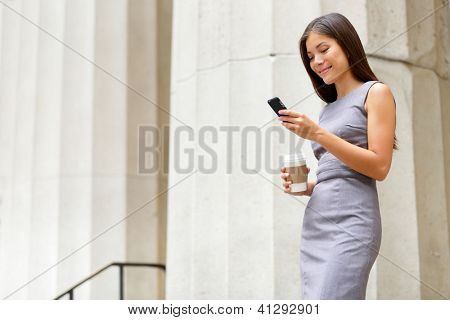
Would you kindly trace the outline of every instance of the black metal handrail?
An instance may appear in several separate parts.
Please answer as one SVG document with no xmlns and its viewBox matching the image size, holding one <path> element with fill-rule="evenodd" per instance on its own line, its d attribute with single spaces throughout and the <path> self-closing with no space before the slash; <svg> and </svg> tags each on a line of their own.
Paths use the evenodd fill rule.
<svg viewBox="0 0 450 320">
<path fill-rule="evenodd" d="M 112 266 L 119 266 L 119 280 L 120 296 L 120 300 L 123 300 L 124 296 L 124 279 L 123 275 L 125 267 L 144 267 L 157 268 L 165 271 L 165 265 L 161 264 L 145 263 L 129 263 L 113 262 L 87 277 L 60 295 L 53 300 L 58 300 L 68 294 L 69 296 L 69 300 L 74 300 L 74 291 L 75 289 L 96 276 Z"/>
</svg>

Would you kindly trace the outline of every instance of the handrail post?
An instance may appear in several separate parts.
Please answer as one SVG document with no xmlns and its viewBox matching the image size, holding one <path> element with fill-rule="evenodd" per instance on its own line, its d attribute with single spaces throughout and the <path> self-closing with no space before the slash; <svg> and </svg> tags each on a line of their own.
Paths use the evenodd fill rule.
<svg viewBox="0 0 450 320">
<path fill-rule="evenodd" d="M 123 264 L 120 264 L 119 267 L 119 277 L 120 285 L 119 283 L 120 296 L 120 300 L 124 300 L 124 278 L 123 276 L 124 268 Z"/>
<path fill-rule="evenodd" d="M 69 300 L 74 300 L 74 296 L 73 289 L 69 291 Z"/>
</svg>

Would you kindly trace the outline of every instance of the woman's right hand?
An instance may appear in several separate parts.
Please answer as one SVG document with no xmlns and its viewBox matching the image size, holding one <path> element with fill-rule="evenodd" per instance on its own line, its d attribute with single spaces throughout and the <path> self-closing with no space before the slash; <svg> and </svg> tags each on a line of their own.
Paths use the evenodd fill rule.
<svg viewBox="0 0 450 320">
<path fill-rule="evenodd" d="M 307 185 L 307 190 L 300 192 L 291 192 L 291 190 L 290 186 L 292 183 L 292 179 L 287 171 L 286 167 L 282 167 L 281 170 L 281 177 L 283 181 L 284 192 L 292 195 L 299 196 L 305 195 L 307 196 L 311 196 L 315 183 L 308 182 Z M 309 174 L 310 169 L 308 167 L 307 170 Z"/>
</svg>

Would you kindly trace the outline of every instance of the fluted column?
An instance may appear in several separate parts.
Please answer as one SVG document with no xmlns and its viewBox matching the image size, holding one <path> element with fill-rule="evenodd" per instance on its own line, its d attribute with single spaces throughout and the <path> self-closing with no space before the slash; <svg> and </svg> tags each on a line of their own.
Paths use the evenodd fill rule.
<svg viewBox="0 0 450 320">
<path fill-rule="evenodd" d="M 136 212 L 126 220 L 126 257 L 129 262 L 166 263 L 161 258 L 161 244 L 165 236 L 165 227 L 159 226 L 165 214 L 160 208 L 161 198 L 155 198 L 159 193 L 159 177 L 156 170 L 147 175 L 146 168 L 140 160 L 140 153 L 146 150 L 139 150 L 152 141 L 145 141 L 146 137 L 144 131 L 149 127 L 155 129 L 159 127 L 158 116 L 161 112 L 160 108 L 167 110 L 169 105 L 161 105 L 159 91 L 158 74 L 160 68 L 158 50 L 159 16 L 162 20 L 165 15 L 159 15 L 157 1 L 129 1 L 128 6 L 128 83 L 131 88 L 127 93 L 127 159 L 126 204 L 127 212 Z M 140 268 L 129 268 L 126 273 L 127 277 L 126 287 L 127 299 L 164 299 L 163 287 L 164 273 L 158 269 Z"/>
<path fill-rule="evenodd" d="M 61 111 L 61 170 L 60 199 L 62 208 L 59 213 L 58 252 L 58 259 L 72 255 L 58 267 L 58 294 L 66 290 L 93 272 L 91 264 L 91 246 L 89 245 L 78 251 L 80 247 L 89 242 L 93 237 L 91 221 L 93 213 L 92 206 L 93 201 L 92 194 L 93 116 L 93 95 L 94 73 L 95 67 L 91 61 L 94 61 L 95 20 L 95 2 L 88 0 L 66 2 L 65 13 L 64 42 L 68 47 L 64 48 L 63 65 L 63 81 Z M 74 292 L 75 299 L 89 299 L 90 281 Z"/>
<path fill-rule="evenodd" d="M 165 198 L 161 197 L 138 213 L 126 216 L 162 191 L 167 177 L 158 171 L 155 176 L 140 174 L 138 166 L 139 144 L 139 126 L 144 125 L 159 126 L 168 119 L 149 100 L 168 108 L 168 77 L 169 59 L 165 55 L 170 47 L 170 37 L 163 39 L 158 30 L 170 31 L 170 6 L 152 1 L 64 1 L 48 0 L 23 2 L 16 0 L 0 5 L 0 59 L 2 70 L 0 77 L 0 151 L 0 273 L 2 297 L 44 299 L 52 298 L 100 268 L 114 261 L 165 262 Z M 127 274 L 125 298 L 164 298 L 164 272 L 131 268 Z M 118 299 L 118 269 L 112 269 L 75 291 L 75 298 Z"/>
<path fill-rule="evenodd" d="M 59 42 L 45 32 L 39 32 L 39 40 L 37 58 L 36 98 L 34 127 L 34 153 L 32 203 L 31 240 L 30 249 L 30 276 L 35 276 L 55 264 L 58 260 L 58 224 L 61 207 L 60 196 L 60 175 L 61 135 L 61 114 L 63 62 L 63 48 Z M 62 39 L 64 32 L 64 16 L 65 1 L 47 0 L 41 0 L 39 10 L 39 25 L 46 31 L 58 39 Z M 53 268 L 41 276 L 30 284 L 30 298 L 52 298 L 56 291 L 57 268 Z"/>
<path fill-rule="evenodd" d="M 29 212 L 25 212 L 28 219 L 25 219 L 25 226 L 21 226 L 20 216 L 14 215 L 13 208 L 18 204 L 13 200 L 14 194 L 14 158 L 16 131 L 16 110 L 19 60 L 18 59 L 21 42 L 20 40 L 22 20 L 13 10 L 21 11 L 22 1 L 12 1 L 7 4 L 14 10 L 1 5 L 2 20 L 1 51 L 0 96 L 0 137 L 1 141 L 0 146 L 2 157 L 0 157 L 1 201 L 0 249 L 1 254 L 0 275 L 2 285 L 0 289 L 3 298 L 7 297 L 18 299 L 27 297 L 27 290 L 22 290 L 15 294 L 8 296 L 26 282 L 29 270 L 28 259 L 29 238 L 27 234 L 29 231 Z M 10 246 L 11 242 L 16 243 L 16 247 Z M 25 228 L 25 232 L 17 232 L 23 228 Z"/>
<path fill-rule="evenodd" d="M 397 133 L 401 150 L 395 151 L 389 179 L 379 184 L 384 234 L 381 252 L 387 259 L 379 259 L 377 272 L 378 284 L 378 298 L 385 299 L 395 298 L 414 299 L 441 299 L 450 295 L 449 252 L 449 222 L 447 202 L 449 181 L 446 177 L 445 155 L 449 148 L 444 135 L 447 118 L 441 116 L 450 107 L 444 93 L 448 90 L 448 65 L 444 62 L 449 53 L 448 42 L 441 39 L 448 39 L 448 8 L 442 7 L 442 3 L 430 1 L 404 1 L 396 4 L 390 12 L 384 12 L 383 2 L 368 2 L 369 43 L 368 48 L 369 54 L 392 62 L 373 59 L 375 72 L 393 88 L 397 103 Z M 401 36 L 396 35 L 405 32 L 408 27 L 408 32 Z"/>
<path fill-rule="evenodd" d="M 171 103 L 170 110 L 178 119 L 182 119 L 183 123 L 170 119 L 170 146 L 168 186 L 174 186 L 167 193 L 167 248 L 166 299 L 192 299 L 193 283 L 192 273 L 193 269 L 192 259 L 193 255 L 192 239 L 193 233 L 192 219 L 194 210 L 194 203 L 191 199 L 195 196 L 195 178 L 188 173 L 193 170 L 189 166 L 189 158 L 185 155 L 180 157 L 181 147 L 188 149 L 194 147 L 194 143 L 189 136 L 194 132 L 188 126 L 195 126 L 195 117 L 196 99 L 197 77 L 196 73 L 197 67 L 198 16 L 198 0 L 184 1 L 175 0 L 173 4 L 173 37 L 171 73 Z M 175 152 L 175 135 L 177 128 L 184 133 L 179 135 L 178 142 L 179 150 Z M 183 37 L 184 31 L 191 37 Z M 182 171 L 175 168 L 187 169 Z"/>
<path fill-rule="evenodd" d="M 33 33 L 34 37 L 38 35 L 37 56 L 33 59 L 33 55 L 36 51 L 31 48 L 23 48 L 22 54 L 32 54 L 27 59 L 31 61 L 37 60 L 37 66 L 35 72 L 36 77 L 26 71 L 20 73 L 20 79 L 26 79 L 30 75 L 31 90 L 24 90 L 32 95 L 34 86 L 37 93 L 27 103 L 29 108 L 35 109 L 34 113 L 21 114 L 18 120 L 25 121 L 32 119 L 34 126 L 30 145 L 33 149 L 32 182 L 32 189 L 21 192 L 13 191 L 18 194 L 29 194 L 31 198 L 31 215 L 29 237 L 29 272 L 27 278 L 31 279 L 38 275 L 57 262 L 57 252 L 58 216 L 60 208 L 59 194 L 60 174 L 60 115 L 62 80 L 62 59 L 63 49 L 60 44 L 44 32 L 39 32 L 27 21 L 26 23 Z M 63 34 L 64 20 L 64 1 L 42 1 L 38 3 L 34 3 L 27 15 L 24 3 L 24 16 L 34 16 L 39 8 L 39 25 L 45 30 L 61 40 Z M 56 290 L 56 268 L 53 268 L 26 286 L 29 291 L 28 298 L 44 297 L 51 298 Z M 14 214 L 26 219 L 25 214 L 13 208 Z M 23 39 L 27 44 L 31 40 Z M 18 159 L 22 157 L 18 155 L 14 156 Z M 35 105 L 30 105 L 35 99 Z M 30 49 L 30 53 L 25 52 Z"/>
<path fill-rule="evenodd" d="M 101 0 L 96 2 L 95 49 L 95 62 L 100 67 L 95 69 L 94 78 L 93 137 L 93 141 L 92 230 L 92 235 L 96 236 L 126 217 L 126 118 L 127 88 L 122 84 L 127 82 L 127 0 L 115 1 Z M 115 260 L 121 261 L 125 259 L 125 250 L 126 246 L 125 237 L 126 223 L 121 222 L 115 226 L 92 243 L 91 259 L 93 271 L 98 269 Z M 110 270 L 93 284 L 91 298 L 108 299 L 118 299 L 118 270 Z"/>
</svg>

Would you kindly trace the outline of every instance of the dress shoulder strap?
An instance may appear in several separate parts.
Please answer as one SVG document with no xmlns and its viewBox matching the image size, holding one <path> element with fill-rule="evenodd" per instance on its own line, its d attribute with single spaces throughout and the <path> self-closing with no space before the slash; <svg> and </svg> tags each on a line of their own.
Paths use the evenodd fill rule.
<svg viewBox="0 0 450 320">
<path fill-rule="evenodd" d="M 362 101 L 359 105 L 364 109 L 364 105 L 367 99 L 368 95 L 369 92 L 372 86 L 376 83 L 385 83 L 382 81 L 377 80 L 375 81 L 370 81 L 366 82 L 363 86 L 365 86 L 364 90 L 361 91 L 361 95 L 363 95 L 363 97 Z M 394 99 L 394 103 L 396 106 L 395 97 Z"/>
</svg>

